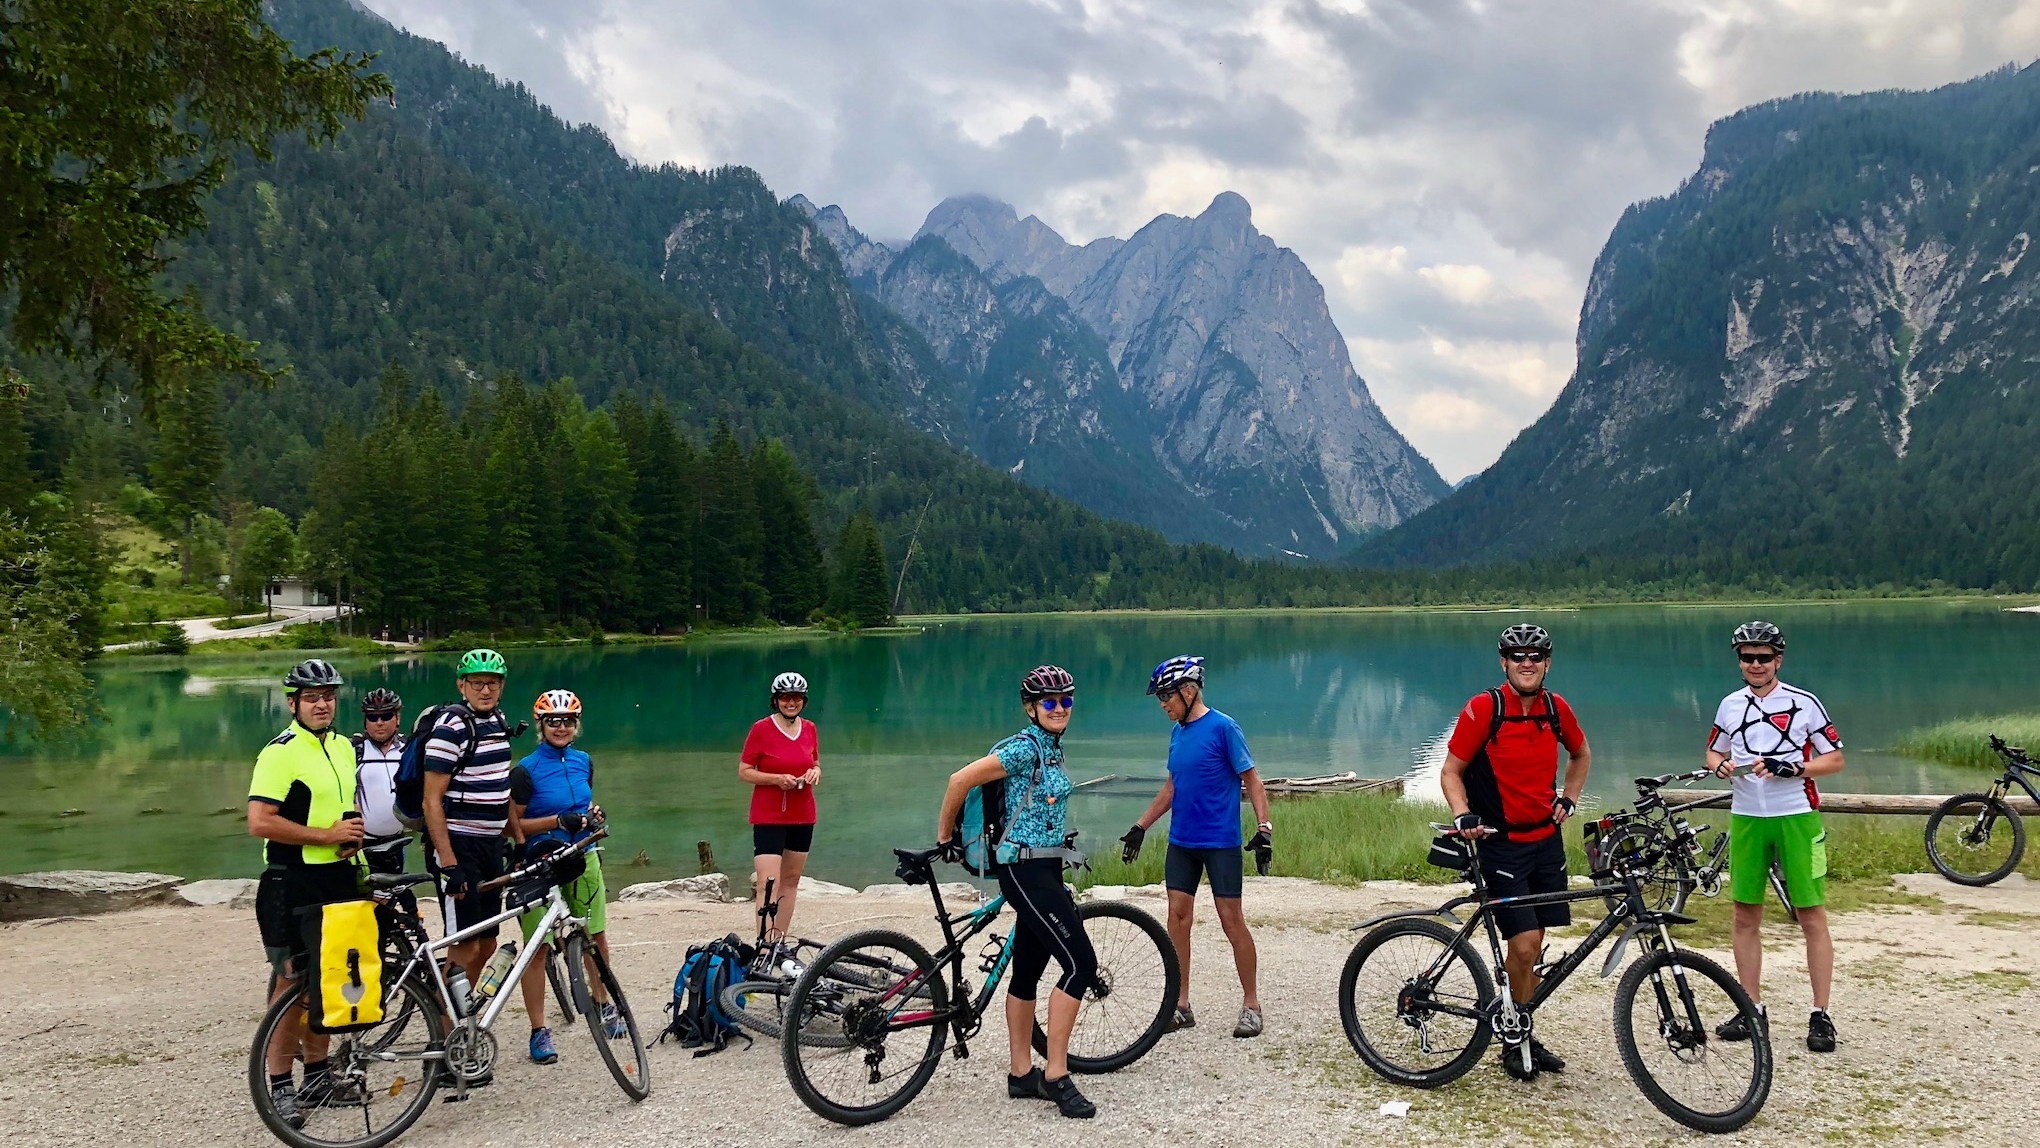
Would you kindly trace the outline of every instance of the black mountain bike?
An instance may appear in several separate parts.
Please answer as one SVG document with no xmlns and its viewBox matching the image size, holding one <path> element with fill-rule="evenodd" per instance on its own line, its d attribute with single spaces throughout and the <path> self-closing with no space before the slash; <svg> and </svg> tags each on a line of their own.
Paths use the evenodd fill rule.
<svg viewBox="0 0 2040 1148">
<path fill-rule="evenodd" d="M 2015 785 L 2036 801 L 2040 801 L 2040 789 L 2035 789 L 2040 769 L 2023 748 L 2010 746 L 1994 734 L 1989 737 L 1990 746 L 2005 761 L 2005 770 L 1987 793 L 1970 793 L 1951 797 L 1931 814 L 1924 829 L 1927 854 L 1935 869 L 1950 881 L 1967 886 L 1987 886 L 2008 876 L 2021 861 L 2027 840 L 2021 817 L 2005 799 Z"/>
<path fill-rule="evenodd" d="M 1713 771 L 1703 768 L 1690 772 L 1632 779 L 1637 793 L 1633 813 L 1626 811 L 1586 823 L 1587 845 L 1590 854 L 1598 851 L 1611 857 L 1640 850 L 1660 860 L 1641 880 L 1647 908 L 1681 913 L 1693 892 L 1711 898 L 1717 896 L 1726 883 L 1729 830 L 1718 830 L 1710 844 L 1701 843 L 1701 830 L 1683 816 L 1716 800 L 1712 795 L 1691 802 L 1669 804 L 1661 792 L 1667 786 L 1715 779 Z M 1774 855 L 1769 865 L 1768 880 L 1788 918 L 1796 922 L 1799 914 L 1790 897 L 1780 860 Z M 1607 906 L 1612 912 L 1619 897 L 1607 897 Z"/>
<path fill-rule="evenodd" d="M 1625 972 L 1615 992 L 1614 1030 L 1624 1065 L 1641 1091 L 1661 1112 L 1689 1128 L 1717 1134 L 1741 1129 L 1763 1109 L 1773 1077 L 1772 1049 L 1756 1007 L 1734 977 L 1712 960 L 1676 945 L 1670 928 L 1694 921 L 1676 912 L 1648 908 L 1643 894 L 1655 846 L 1624 852 L 1610 872 L 1596 872 L 1593 887 L 1493 899 L 1478 866 L 1479 842 L 1440 825 L 1439 832 L 1459 841 L 1472 892 L 1435 909 L 1388 914 L 1354 927 L 1368 929 L 1346 962 L 1339 989 L 1342 1025 L 1363 1062 L 1387 1080 L 1429 1089 L 1447 1085 L 1472 1069 L 1498 1034 L 1508 1055 L 1529 1058 L 1533 1015 L 1605 940 L 1622 934 L 1600 969 L 1604 978 L 1620 967 L 1630 940 L 1640 938 L 1642 954 Z M 1518 1006 L 1509 991 L 1496 912 L 1505 908 L 1566 903 L 1613 896 L 1617 907 L 1570 953 L 1540 971 L 1543 979 L 1529 1000 Z M 1717 1037 L 1715 1026 L 1738 1017 L 1756 1037 L 1735 1043 Z M 1471 937 L 1484 927 L 1494 971 L 1491 975 Z M 1468 906 L 1473 912 L 1463 923 L 1454 911 Z"/>
<path fill-rule="evenodd" d="M 977 955 L 977 969 L 986 979 L 974 997 L 964 973 L 967 945 L 993 925 L 1005 903 L 1002 896 L 970 911 L 947 912 L 931 867 L 939 849 L 895 852 L 903 881 L 928 885 L 945 943 L 935 955 L 906 934 L 886 929 L 861 930 L 826 947 L 797 979 L 783 1011 L 800 1022 L 787 1024 L 782 1040 L 783 1063 L 792 1087 L 812 1111 L 842 1125 L 864 1125 L 888 1118 L 909 1103 L 932 1077 L 951 1036 L 957 1059 L 968 1057 L 967 1041 L 977 1036 L 1012 956 L 1013 936 L 991 935 Z M 1130 1065 L 1152 1048 L 1163 1032 L 1180 987 L 1180 971 L 1166 929 L 1149 914 L 1120 902 L 1087 902 L 1078 909 L 1099 960 L 1098 980 L 1083 998 L 1067 1056 L 1074 1072 L 1103 1073 Z M 1047 1051 L 1047 1032 L 1037 1016 L 1031 1039 L 1037 1052 Z"/>
</svg>

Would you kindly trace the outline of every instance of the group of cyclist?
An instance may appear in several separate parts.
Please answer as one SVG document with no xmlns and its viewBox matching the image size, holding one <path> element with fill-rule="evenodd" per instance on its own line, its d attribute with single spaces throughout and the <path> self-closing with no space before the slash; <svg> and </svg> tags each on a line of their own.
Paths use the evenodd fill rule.
<svg viewBox="0 0 2040 1148">
<path fill-rule="evenodd" d="M 958 816 L 971 790 L 1003 779 L 1005 808 L 994 856 L 996 881 L 1018 918 L 1008 995 L 1009 1097 L 1047 1099 L 1069 1118 L 1096 1114 L 1068 1073 L 1069 1036 L 1099 967 L 1063 872 L 1075 855 L 1066 823 L 1073 783 L 1063 755 L 1078 686 L 1068 670 L 1045 664 L 1024 674 L 1018 693 L 1027 725 L 948 777 L 935 834 L 946 859 L 963 858 Z M 382 687 L 361 697 L 362 733 L 344 738 L 334 728 L 342 677 L 330 663 L 314 658 L 293 668 L 283 682 L 292 723 L 261 751 L 249 789 L 248 830 L 266 843 L 256 911 L 277 995 L 306 957 L 298 910 L 355 896 L 359 872 L 403 873 L 410 832 L 393 798 L 405 747 L 402 698 Z M 441 706 L 423 732 L 423 841 L 449 935 L 502 913 L 501 892 L 483 887 L 534 848 L 579 840 L 601 823 L 589 754 L 575 747 L 583 705 L 566 689 L 545 690 L 532 707 L 542 744 L 517 761 L 510 742 L 523 731 L 503 714 L 506 662 L 486 648 L 464 654 L 456 672 L 460 702 Z M 1823 909 L 1826 847 L 1815 780 L 1843 769 L 1841 737 L 1818 698 L 1779 680 L 1786 640 L 1776 625 L 1752 620 L 1731 635 L 1745 685 L 1721 701 L 1705 749 L 1706 766 L 1732 781 L 1731 868 L 1736 974 L 1753 999 L 1760 1000 L 1762 900 L 1772 856 L 1779 859 L 1806 943 L 1813 1004 L 1806 1045 L 1831 1052 L 1837 1039 L 1827 1011 L 1834 954 Z M 1498 642 L 1503 683 L 1469 699 L 1449 737 L 1440 783 L 1460 834 L 1485 838 L 1479 857 L 1489 889 L 1496 897 L 1563 891 L 1568 879 L 1561 828 L 1576 810 L 1591 768 L 1591 748 L 1572 706 L 1545 686 L 1554 654 L 1550 633 L 1534 624 L 1510 625 Z M 1157 665 L 1146 686 L 1172 724 L 1164 784 L 1120 841 L 1122 860 L 1135 861 L 1153 824 L 1170 814 L 1165 874 L 1169 932 L 1183 976 L 1169 1029 L 1194 1027 L 1189 973 L 1196 890 L 1208 882 L 1243 995 L 1233 1037 L 1254 1038 L 1264 1031 L 1255 943 L 1242 909 L 1245 852 L 1273 849 L 1267 795 L 1239 724 L 1205 701 L 1205 659 L 1183 654 Z M 738 757 L 738 781 L 751 786 L 755 897 L 775 886 L 774 931 L 787 937 L 813 842 L 822 769 L 805 677 L 789 671 L 771 680 L 769 712 L 750 728 Z M 286 1027 L 267 1053 L 271 1087 L 279 1112 L 351 1101 L 325 1072 L 325 1038 Z M 1565 904 L 1498 913 L 1512 994 L 1521 1002 L 1536 990 L 1545 930 L 1571 923 Z M 606 891 L 598 856 L 589 854 L 586 871 L 562 891 L 606 954 Z M 544 1009 L 543 960 L 532 960 L 521 986 L 532 1029 L 528 1054 L 538 1064 L 557 1060 Z M 1036 1067 L 1030 1042 L 1040 981 L 1051 960 L 1060 968 L 1048 1000 L 1046 1064 Z M 1503 1057 L 1506 1070 L 1519 1080 L 1565 1069 L 1564 1059 L 1533 1039 L 1528 1057 Z M 451 956 L 475 982 L 498 944 L 491 930 L 452 948 Z M 1718 1030 L 1725 1041 L 1751 1038 L 1739 1018 Z M 1244 842 L 1240 812 L 1243 794 L 1257 825 Z M 542 907 L 522 919 L 527 938 Z"/>
</svg>

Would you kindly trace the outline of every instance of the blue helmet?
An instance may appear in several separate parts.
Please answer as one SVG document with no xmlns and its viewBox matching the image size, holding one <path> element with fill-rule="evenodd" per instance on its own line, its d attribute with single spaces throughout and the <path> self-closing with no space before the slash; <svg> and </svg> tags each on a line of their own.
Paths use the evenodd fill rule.
<svg viewBox="0 0 2040 1148">
<path fill-rule="evenodd" d="M 1162 662 L 1152 672 L 1146 693 L 1153 695 L 1174 689 L 1185 683 L 1196 683 L 1201 687 L 1204 681 L 1204 657 L 1191 655 L 1178 655 Z"/>
</svg>

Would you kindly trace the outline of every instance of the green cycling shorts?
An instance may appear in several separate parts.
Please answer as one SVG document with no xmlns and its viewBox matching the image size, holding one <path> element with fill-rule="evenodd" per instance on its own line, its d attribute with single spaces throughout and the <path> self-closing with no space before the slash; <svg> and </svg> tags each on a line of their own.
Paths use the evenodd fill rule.
<svg viewBox="0 0 2040 1148">
<path fill-rule="evenodd" d="M 588 932 L 592 935 L 606 931 L 606 888 L 599 855 L 591 851 L 587 853 L 587 868 L 581 877 L 561 888 L 571 914 L 586 919 Z M 542 900 L 519 917 L 524 938 L 528 942 L 548 907 Z"/>
<path fill-rule="evenodd" d="M 1828 870 L 1826 834 L 1819 811 L 1767 818 L 1732 813 L 1730 820 L 1730 893 L 1732 901 L 1742 904 L 1764 903 L 1770 865 L 1774 855 L 1780 862 L 1789 896 L 1795 908 L 1822 906 L 1825 900 L 1825 880 Z"/>
</svg>

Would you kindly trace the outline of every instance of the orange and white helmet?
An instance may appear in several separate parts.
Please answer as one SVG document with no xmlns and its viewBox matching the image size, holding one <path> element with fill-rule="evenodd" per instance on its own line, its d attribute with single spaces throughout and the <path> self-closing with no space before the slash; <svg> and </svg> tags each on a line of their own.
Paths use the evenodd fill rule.
<svg viewBox="0 0 2040 1148">
<path fill-rule="evenodd" d="M 569 716 L 580 717 L 582 710 L 581 700 L 572 692 L 564 689 L 553 689 L 541 694 L 534 703 L 533 710 L 534 719 L 542 719 L 549 716 Z"/>
</svg>

